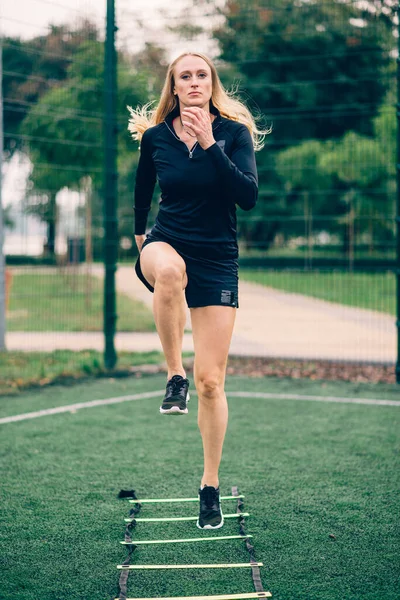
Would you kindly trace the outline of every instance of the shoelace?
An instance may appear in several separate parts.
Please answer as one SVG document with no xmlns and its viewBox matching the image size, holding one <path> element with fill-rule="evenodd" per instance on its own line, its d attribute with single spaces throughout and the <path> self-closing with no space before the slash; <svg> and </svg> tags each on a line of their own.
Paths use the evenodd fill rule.
<svg viewBox="0 0 400 600">
<path fill-rule="evenodd" d="M 215 502 L 216 504 L 218 495 L 215 489 L 211 487 L 206 486 L 202 491 L 202 499 L 204 499 L 205 504 L 207 508 L 208 509 L 212 509 Z"/>
<path fill-rule="evenodd" d="M 186 381 L 179 376 L 180 375 L 176 375 L 171 378 L 167 385 L 168 390 L 171 394 L 172 395 L 179 395 L 182 391 L 185 385 L 186 385 Z"/>
</svg>

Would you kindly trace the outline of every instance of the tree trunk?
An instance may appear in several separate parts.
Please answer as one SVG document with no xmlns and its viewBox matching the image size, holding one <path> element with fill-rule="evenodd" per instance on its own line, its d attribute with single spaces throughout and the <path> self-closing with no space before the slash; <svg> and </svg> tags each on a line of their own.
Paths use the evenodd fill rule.
<svg viewBox="0 0 400 600">
<path fill-rule="evenodd" d="M 44 255 L 48 257 L 55 257 L 55 243 L 56 239 L 57 217 L 56 195 L 53 192 L 49 197 L 49 206 L 47 222 L 47 239 L 44 248 Z"/>
</svg>

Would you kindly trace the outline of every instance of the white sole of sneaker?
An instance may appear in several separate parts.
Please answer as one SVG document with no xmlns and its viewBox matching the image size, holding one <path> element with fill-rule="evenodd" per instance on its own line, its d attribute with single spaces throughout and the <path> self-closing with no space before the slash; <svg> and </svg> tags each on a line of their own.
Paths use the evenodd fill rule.
<svg viewBox="0 0 400 600">
<path fill-rule="evenodd" d="M 162 407 L 160 407 L 160 412 L 161 414 L 174 415 L 179 415 L 188 414 L 188 409 L 181 410 L 178 406 L 174 406 L 169 409 L 162 409 Z M 189 392 L 187 395 L 187 400 L 185 401 L 189 402 L 190 398 Z"/>
<path fill-rule="evenodd" d="M 181 410 L 178 406 L 174 406 L 169 409 L 166 410 L 161 407 L 160 408 L 160 412 L 161 414 L 178 415 L 188 414 L 188 409 Z"/>
</svg>

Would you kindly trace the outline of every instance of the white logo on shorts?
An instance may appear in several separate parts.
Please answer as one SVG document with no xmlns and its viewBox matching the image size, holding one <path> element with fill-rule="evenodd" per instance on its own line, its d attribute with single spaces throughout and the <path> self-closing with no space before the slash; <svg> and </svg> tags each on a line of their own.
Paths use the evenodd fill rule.
<svg viewBox="0 0 400 600">
<path fill-rule="evenodd" d="M 235 304 L 234 300 L 235 300 L 234 296 L 234 292 L 227 290 L 222 290 L 221 295 L 221 303 L 224 304 L 234 305 Z"/>
</svg>

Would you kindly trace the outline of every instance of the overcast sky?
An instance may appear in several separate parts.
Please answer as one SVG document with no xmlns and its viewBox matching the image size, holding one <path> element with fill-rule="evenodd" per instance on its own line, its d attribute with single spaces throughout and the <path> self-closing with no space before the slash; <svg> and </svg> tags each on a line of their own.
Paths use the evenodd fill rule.
<svg viewBox="0 0 400 600">
<path fill-rule="evenodd" d="M 159 10 L 168 11 L 168 24 L 174 23 L 177 15 L 182 12 L 182 5 L 188 6 L 187 0 L 121 0 L 115 0 L 118 28 L 117 41 L 127 47 L 131 52 L 136 52 L 142 48 L 145 40 L 159 42 L 167 47 L 168 56 L 171 60 L 183 50 L 188 49 L 195 49 L 212 54 L 216 45 L 207 38 L 191 42 L 177 42 L 165 29 L 166 22 Z M 3 35 L 19 36 L 25 39 L 45 33 L 50 24 L 70 23 L 72 29 L 78 19 L 87 17 L 96 22 L 100 30 L 104 31 L 107 0 L 1 0 L 0 7 L 0 28 Z M 143 22 L 145 28 L 140 28 L 136 22 L 137 17 Z M 194 19 L 200 21 L 202 17 L 198 14 Z"/>
<path fill-rule="evenodd" d="M 56 24 L 71 22 L 80 17 L 89 17 L 103 27 L 106 13 L 106 0 L 1 0 L 0 15 L 2 22 L 2 30 L 4 35 L 19 35 L 25 38 L 45 32 L 47 27 L 51 22 Z M 156 17 L 158 8 L 167 8 L 169 3 L 164 0 L 116 0 L 116 7 L 118 12 L 126 9 L 135 14 L 147 15 L 150 19 Z"/>
</svg>

